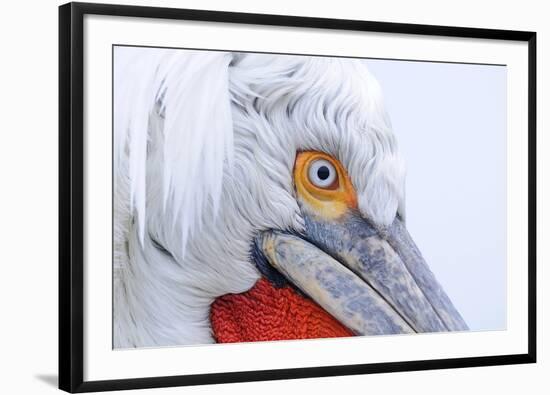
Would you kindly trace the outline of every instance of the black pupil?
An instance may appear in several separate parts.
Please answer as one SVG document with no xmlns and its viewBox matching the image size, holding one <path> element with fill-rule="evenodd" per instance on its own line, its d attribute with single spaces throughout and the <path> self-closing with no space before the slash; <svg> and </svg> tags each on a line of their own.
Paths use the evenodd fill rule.
<svg viewBox="0 0 550 395">
<path fill-rule="evenodd" d="M 326 166 L 322 166 L 318 169 L 317 174 L 319 178 L 319 179 L 324 180 L 328 179 L 330 172 L 329 168 Z"/>
</svg>

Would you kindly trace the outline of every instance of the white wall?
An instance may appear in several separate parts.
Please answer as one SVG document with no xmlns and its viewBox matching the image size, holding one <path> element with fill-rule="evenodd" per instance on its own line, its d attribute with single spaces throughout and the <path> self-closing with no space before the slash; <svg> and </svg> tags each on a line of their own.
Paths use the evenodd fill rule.
<svg viewBox="0 0 550 395">
<path fill-rule="evenodd" d="M 57 1 L 44 0 L 5 3 L 0 25 L 2 41 L 2 71 L 0 75 L 2 130 L 3 141 L 0 145 L 0 178 L 2 185 L 0 212 L 2 249 L 0 295 L 2 314 L 0 334 L 1 344 L 2 393 L 15 394 L 55 393 L 55 378 L 57 367 L 57 47 Z M 539 71 L 538 79 L 539 175 L 539 202 L 549 199 L 550 178 L 545 177 L 550 161 L 542 153 L 550 150 L 549 139 L 541 133 L 550 119 L 543 111 L 550 99 L 550 87 L 544 70 L 550 67 L 549 27 L 543 1 L 514 2 L 508 5 L 501 1 L 396 1 L 362 2 L 343 0 L 335 2 L 311 2 L 288 0 L 266 2 L 247 0 L 124 1 L 120 3 L 272 13 L 448 25 L 455 25 L 538 31 Z M 548 391 L 548 379 L 545 372 L 550 370 L 548 342 L 539 338 L 539 363 L 535 365 L 497 367 L 301 380 L 131 392 L 126 393 L 246 394 L 315 393 L 370 393 L 442 394 L 519 393 L 539 394 Z M 547 211 L 539 205 L 539 334 L 548 326 L 548 293 L 544 284 L 550 284 L 549 272 L 543 265 L 550 241 L 543 239 L 550 224 Z"/>
</svg>

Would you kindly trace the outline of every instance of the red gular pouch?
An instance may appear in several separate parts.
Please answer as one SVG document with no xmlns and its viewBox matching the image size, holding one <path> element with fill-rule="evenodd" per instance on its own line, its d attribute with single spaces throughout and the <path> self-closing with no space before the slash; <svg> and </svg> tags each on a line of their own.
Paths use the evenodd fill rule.
<svg viewBox="0 0 550 395">
<path fill-rule="evenodd" d="M 289 286 L 278 288 L 265 278 L 261 278 L 249 291 L 239 294 L 227 294 L 215 300 L 211 307 L 210 317 L 214 337 L 218 343 L 226 343 L 264 341 L 345 337 L 355 336 L 350 330 L 341 324 L 314 302 L 301 294 Z"/>
</svg>

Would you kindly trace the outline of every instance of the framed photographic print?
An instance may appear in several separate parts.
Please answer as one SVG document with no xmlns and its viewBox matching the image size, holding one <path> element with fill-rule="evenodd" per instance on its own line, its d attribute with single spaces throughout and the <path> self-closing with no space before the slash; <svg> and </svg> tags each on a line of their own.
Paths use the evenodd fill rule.
<svg viewBox="0 0 550 395">
<path fill-rule="evenodd" d="M 536 203 L 535 166 L 536 34 L 529 32 L 82 3 L 69 3 L 59 8 L 60 210 L 59 381 L 61 390 L 78 392 L 327 376 L 536 362 Z"/>
</svg>

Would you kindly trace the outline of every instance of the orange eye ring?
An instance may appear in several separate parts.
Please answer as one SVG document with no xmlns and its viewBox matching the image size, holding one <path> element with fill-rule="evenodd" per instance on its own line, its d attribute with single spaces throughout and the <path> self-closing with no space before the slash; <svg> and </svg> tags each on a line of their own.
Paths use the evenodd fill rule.
<svg viewBox="0 0 550 395">
<path fill-rule="evenodd" d="M 346 171 L 339 161 L 331 156 L 321 152 L 315 151 L 302 151 L 297 154 L 294 169 L 294 181 L 298 199 L 314 214 L 329 218 L 335 218 L 342 215 L 351 208 L 357 208 L 357 201 L 356 192 Z"/>
</svg>

